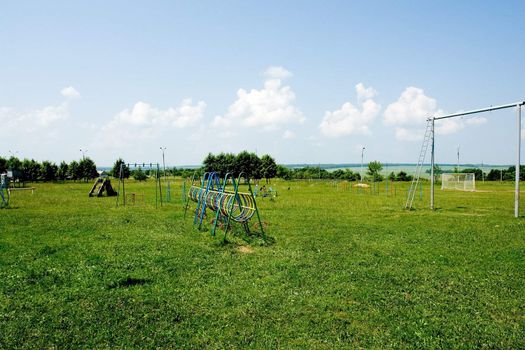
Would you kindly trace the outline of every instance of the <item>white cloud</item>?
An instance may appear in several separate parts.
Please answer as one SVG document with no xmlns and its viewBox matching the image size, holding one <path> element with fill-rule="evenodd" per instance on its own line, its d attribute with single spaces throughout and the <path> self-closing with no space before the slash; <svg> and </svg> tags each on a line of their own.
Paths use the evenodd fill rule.
<svg viewBox="0 0 525 350">
<path fill-rule="evenodd" d="M 267 78 L 270 79 L 284 79 L 292 77 L 292 73 L 281 66 L 270 66 L 270 67 L 266 69 L 263 75 Z"/>
<path fill-rule="evenodd" d="M 359 83 L 355 86 L 357 95 L 359 101 L 368 100 L 366 99 L 371 99 L 377 95 L 377 91 L 373 88 L 371 87 L 367 88 L 361 83 Z"/>
<path fill-rule="evenodd" d="M 408 87 L 405 90 L 397 101 L 389 105 L 386 109 L 384 115 L 384 121 L 386 125 L 393 125 L 397 126 L 402 125 L 408 125 L 419 124 L 426 121 L 427 118 L 437 113 L 437 103 L 435 99 L 426 96 L 423 90 L 415 87 Z"/>
<path fill-rule="evenodd" d="M 289 130 L 287 130 L 283 133 L 282 137 L 285 139 L 294 139 L 296 136 L 297 135 L 293 132 Z"/>
<path fill-rule="evenodd" d="M 359 83 L 355 87 L 359 103 L 361 108 L 355 106 L 349 102 L 344 103 L 339 110 L 325 112 L 323 119 L 319 127 L 322 134 L 328 137 L 339 137 L 352 134 L 370 134 L 369 125 L 380 111 L 381 106 L 372 99 L 378 93 L 372 88 L 365 88 L 363 84 Z"/>
<path fill-rule="evenodd" d="M 49 105 L 37 109 L 26 111 L 18 111 L 9 107 L 0 107 L 0 124 L 3 126 L 4 130 L 13 130 L 23 128 L 23 130 L 31 132 L 36 130 L 38 128 L 47 128 L 58 122 L 68 119 L 70 114 L 68 101 L 65 101 L 57 105 Z M 64 95 L 63 89 L 60 94 Z"/>
<path fill-rule="evenodd" d="M 182 129 L 197 125 L 203 115 L 206 105 L 203 101 L 193 104 L 191 99 L 185 99 L 176 107 L 171 107 L 164 110 L 156 108 L 147 103 L 139 101 L 132 108 L 128 108 L 115 115 L 114 118 L 102 127 L 102 143 L 120 146 L 130 145 L 134 140 L 149 139 L 157 137 L 164 132 L 171 129 Z"/>
<path fill-rule="evenodd" d="M 63 88 L 60 92 L 61 94 L 61 95 L 67 98 L 76 98 L 80 97 L 80 93 L 73 87 L 71 86 Z"/>
<path fill-rule="evenodd" d="M 237 93 L 237 100 L 230 105 L 227 112 L 224 116 L 216 116 L 211 126 L 218 127 L 232 127 L 236 126 L 249 127 L 258 127 L 267 130 L 277 129 L 282 125 L 293 123 L 300 124 L 305 120 L 304 116 L 298 108 L 294 106 L 295 94 L 289 86 L 283 86 L 281 79 L 292 74 L 281 67 L 270 67 L 267 71 L 267 78 L 263 88 L 259 90 L 254 89 L 247 91 L 243 89 L 239 89 Z"/>
<path fill-rule="evenodd" d="M 402 93 L 398 100 L 387 107 L 384 114 L 384 123 L 389 126 L 393 126 L 395 130 L 396 139 L 406 141 L 416 141 L 422 139 L 425 131 L 423 127 L 430 116 L 437 116 L 445 114 L 443 110 L 437 108 L 437 101 L 433 98 L 426 96 L 423 89 L 412 87 L 408 87 Z M 486 118 L 482 117 L 472 117 L 467 119 L 460 118 L 437 120 L 435 126 L 435 132 L 442 135 L 455 133 L 463 129 L 467 126 L 476 126 L 486 123 Z"/>
</svg>

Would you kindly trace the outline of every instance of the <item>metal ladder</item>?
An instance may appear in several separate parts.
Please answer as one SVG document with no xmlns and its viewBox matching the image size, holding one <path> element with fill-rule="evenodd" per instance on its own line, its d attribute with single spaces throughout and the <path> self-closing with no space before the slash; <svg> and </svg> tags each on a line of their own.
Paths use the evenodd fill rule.
<svg viewBox="0 0 525 350">
<path fill-rule="evenodd" d="M 433 130 L 432 131 L 432 126 L 433 122 L 430 118 L 427 120 L 427 124 L 423 141 L 419 156 L 418 161 L 410 187 L 408 191 L 407 199 L 406 203 L 405 208 L 411 210 L 415 196 L 419 182 L 421 173 L 424 163 L 426 155 L 430 142 Z"/>
</svg>

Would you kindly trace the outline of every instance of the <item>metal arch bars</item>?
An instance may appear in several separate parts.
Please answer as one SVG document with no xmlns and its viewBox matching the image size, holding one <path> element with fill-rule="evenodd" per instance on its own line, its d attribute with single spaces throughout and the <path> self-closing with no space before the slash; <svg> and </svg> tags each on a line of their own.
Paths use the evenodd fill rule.
<svg viewBox="0 0 525 350">
<path fill-rule="evenodd" d="M 119 178 L 117 194 L 116 201 L 116 206 L 119 207 L 120 202 L 120 198 L 122 195 L 122 205 L 126 207 L 126 191 L 125 187 L 124 166 L 127 166 L 127 168 L 136 168 L 138 167 L 147 168 L 148 171 L 154 170 L 155 182 L 155 206 L 157 209 L 160 198 L 160 207 L 163 203 L 162 196 L 162 188 L 159 174 L 160 172 L 160 168 L 159 163 L 126 163 L 128 164 L 121 163 L 119 171 Z"/>
<path fill-rule="evenodd" d="M 184 215 L 185 218 L 189 205 L 189 201 L 197 202 L 193 223 L 201 229 L 207 208 L 215 213 L 215 217 L 211 231 L 212 236 L 216 235 L 217 227 L 221 224 L 224 229 L 223 241 L 230 227 L 233 222 L 241 224 L 248 235 L 250 232 L 249 221 L 255 215 L 257 218 L 261 233 L 261 237 L 266 241 L 266 238 L 258 210 L 249 179 L 241 172 L 236 179 L 231 173 L 227 173 L 222 181 L 216 172 L 205 172 L 200 181 L 200 186 L 195 186 L 196 174 L 194 174 L 192 180 L 187 196 Z M 242 177 L 247 180 L 248 188 L 248 192 L 240 192 L 239 187 Z M 226 189 L 230 181 L 233 188 L 232 190 Z"/>
</svg>

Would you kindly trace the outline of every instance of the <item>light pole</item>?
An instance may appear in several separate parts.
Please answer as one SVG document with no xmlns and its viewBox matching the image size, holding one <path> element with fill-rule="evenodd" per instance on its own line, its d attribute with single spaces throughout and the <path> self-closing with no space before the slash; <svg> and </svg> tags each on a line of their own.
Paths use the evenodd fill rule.
<svg viewBox="0 0 525 350">
<path fill-rule="evenodd" d="M 460 152 L 460 147 L 458 144 L 457 149 L 457 165 L 456 172 L 458 173 L 460 172 L 459 169 Z"/>
<path fill-rule="evenodd" d="M 362 147 L 361 157 L 361 161 L 360 178 L 360 182 L 362 182 L 363 176 L 363 165 L 364 153 L 365 147 Z"/>
<path fill-rule="evenodd" d="M 169 182 L 167 182 L 166 168 L 165 165 L 165 150 L 168 148 L 164 147 L 160 147 L 161 153 L 162 151 L 163 168 L 165 183 L 167 183 L 166 199 L 169 203 L 171 194 L 170 193 L 170 186 Z"/>
<path fill-rule="evenodd" d="M 82 150 L 81 148 L 80 151 L 82 154 L 82 160 L 85 160 L 85 154 L 89 151 L 86 149 Z"/>
<path fill-rule="evenodd" d="M 161 152 L 162 151 L 163 167 L 165 182 L 166 180 L 166 176 L 165 159 L 165 150 L 168 148 L 164 147 L 160 147 Z"/>
</svg>

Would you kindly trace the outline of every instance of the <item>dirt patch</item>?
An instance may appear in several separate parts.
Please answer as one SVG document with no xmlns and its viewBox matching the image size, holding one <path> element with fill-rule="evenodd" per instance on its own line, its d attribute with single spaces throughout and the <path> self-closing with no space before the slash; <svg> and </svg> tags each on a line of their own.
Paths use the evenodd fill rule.
<svg viewBox="0 0 525 350">
<path fill-rule="evenodd" d="M 251 247 L 247 246 L 240 246 L 236 248 L 238 249 L 237 250 L 242 253 L 249 254 L 253 253 L 254 251 Z"/>
</svg>

